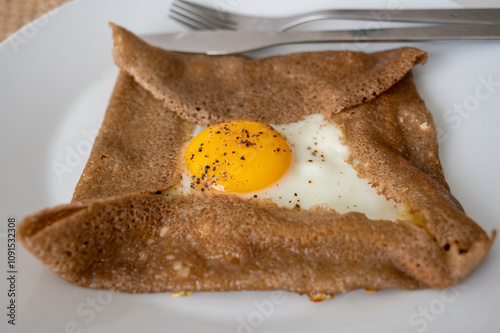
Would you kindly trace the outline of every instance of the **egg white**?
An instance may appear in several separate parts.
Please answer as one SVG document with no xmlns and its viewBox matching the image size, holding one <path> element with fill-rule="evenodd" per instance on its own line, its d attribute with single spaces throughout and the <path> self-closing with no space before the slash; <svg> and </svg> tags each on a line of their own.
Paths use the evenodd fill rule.
<svg viewBox="0 0 500 333">
<path fill-rule="evenodd" d="M 271 125 L 285 137 L 292 150 L 292 161 L 288 170 L 276 183 L 259 191 L 244 193 L 230 193 L 245 199 L 257 202 L 269 200 L 279 206 L 292 208 L 309 209 L 315 206 L 327 207 L 341 213 L 354 211 L 363 213 L 370 219 L 396 220 L 402 209 L 400 204 L 377 193 L 376 189 L 371 186 L 366 179 L 359 178 L 353 167 L 346 162 L 349 157 L 348 149 L 340 141 L 341 133 L 336 125 L 325 120 L 321 113 L 305 116 L 303 120 L 287 124 Z M 168 192 L 189 193 L 195 191 L 190 186 L 190 174 L 185 169 L 180 185 Z M 197 126 L 193 132 L 193 137 L 204 128 Z"/>
</svg>

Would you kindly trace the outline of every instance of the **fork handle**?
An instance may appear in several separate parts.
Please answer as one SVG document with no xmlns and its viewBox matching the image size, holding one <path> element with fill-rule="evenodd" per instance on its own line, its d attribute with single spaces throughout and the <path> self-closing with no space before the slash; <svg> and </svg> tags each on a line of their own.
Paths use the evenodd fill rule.
<svg viewBox="0 0 500 333">
<path fill-rule="evenodd" d="M 287 44 L 329 42 L 350 42 L 354 43 L 375 42 L 417 42 L 428 41 L 451 40 L 500 40 L 500 24 L 493 24 L 491 25 L 458 25 L 454 27 L 446 25 L 403 28 L 381 29 L 355 30 L 331 31 L 300 31 L 280 33 L 274 34 L 275 40 L 273 45 L 283 44 Z"/>
<path fill-rule="evenodd" d="M 300 14 L 276 19 L 281 23 L 279 31 L 284 31 L 301 24 L 313 21 L 331 19 L 343 19 L 369 21 L 384 22 L 404 22 L 427 23 L 458 24 L 500 24 L 500 9 L 492 8 L 484 8 L 480 9 L 447 9 L 425 10 L 382 10 L 378 9 L 364 10 L 323 10 Z M 369 27 L 373 29 L 378 27 Z"/>
</svg>

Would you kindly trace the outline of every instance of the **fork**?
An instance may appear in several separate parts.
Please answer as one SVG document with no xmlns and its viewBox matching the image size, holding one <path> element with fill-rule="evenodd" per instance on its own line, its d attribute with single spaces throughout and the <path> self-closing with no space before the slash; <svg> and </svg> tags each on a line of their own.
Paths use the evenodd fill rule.
<svg viewBox="0 0 500 333">
<path fill-rule="evenodd" d="M 500 23 L 500 9 L 491 8 L 475 9 L 449 9 L 427 10 L 401 10 L 389 12 L 382 14 L 376 10 L 323 10 L 283 17 L 258 17 L 235 14 L 182 0 L 174 0 L 168 16 L 194 30 L 214 30 L 265 31 L 282 32 L 301 24 L 313 21 L 329 19 L 349 19 L 354 20 L 408 22 L 423 23 L 462 24 L 483 24 Z"/>
</svg>

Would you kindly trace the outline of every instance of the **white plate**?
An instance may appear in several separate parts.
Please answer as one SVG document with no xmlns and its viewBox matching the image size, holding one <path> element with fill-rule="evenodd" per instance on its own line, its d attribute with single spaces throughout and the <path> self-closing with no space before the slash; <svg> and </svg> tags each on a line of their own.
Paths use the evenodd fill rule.
<svg viewBox="0 0 500 333">
<path fill-rule="evenodd" d="M 310 302 L 307 297 L 289 293 L 247 292 L 217 293 L 198 293 L 186 298 L 174 299 L 169 294 L 135 295 L 105 292 L 77 287 L 56 276 L 18 246 L 16 260 L 16 326 L 8 325 L 7 242 L 7 218 L 13 217 L 19 220 L 26 215 L 42 208 L 69 201 L 88 154 L 92 138 L 101 121 L 118 72 L 111 58 L 112 42 L 107 22 L 112 21 L 140 34 L 184 30 L 166 17 L 171 2 L 162 0 L 135 1 L 131 0 L 83 0 L 69 4 L 30 24 L 0 45 L 0 62 L 1 230 L 0 331 L 35 332 L 201 332 L 315 332 L 324 331 L 351 332 L 372 331 L 399 332 L 492 332 L 500 327 L 498 312 L 500 287 L 497 282 L 500 271 L 499 247 L 496 243 L 484 262 L 452 291 L 429 290 L 413 291 L 388 290 L 373 294 L 357 291 L 337 296 L 334 300 L 317 303 Z M 500 226 L 499 132 L 497 128 L 500 123 L 500 43 L 470 42 L 422 44 L 416 45 L 429 52 L 429 63 L 414 70 L 416 83 L 440 130 L 441 158 L 449 184 L 469 215 L 487 231 Z M 310 1 L 306 3 L 230 0 L 206 0 L 210 4 L 236 11 L 255 14 L 282 15 L 328 7 L 329 1 Z M 424 7 L 449 7 L 454 5 L 446 1 L 360 1 L 338 3 L 339 8 L 380 8 L 386 15 L 395 4 L 401 8 Z M 274 48 L 252 54 L 257 56 L 315 49 L 340 49 L 339 45 L 310 45 Z M 398 46 L 380 43 L 376 45 L 348 45 L 353 49 L 371 51 Z M 332 24 L 337 27 L 351 26 L 352 22 Z"/>
</svg>

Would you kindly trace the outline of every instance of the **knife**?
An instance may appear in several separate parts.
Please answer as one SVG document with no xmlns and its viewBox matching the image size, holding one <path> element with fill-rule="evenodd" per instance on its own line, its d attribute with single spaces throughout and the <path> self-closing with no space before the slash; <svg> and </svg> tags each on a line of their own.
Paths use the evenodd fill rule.
<svg viewBox="0 0 500 333">
<path fill-rule="evenodd" d="M 161 34 L 142 36 L 145 41 L 168 50 L 189 53 L 203 53 L 211 55 L 217 55 L 241 53 L 279 45 L 310 43 L 355 43 L 378 42 L 417 42 L 451 40 L 500 40 L 500 24 L 483 25 L 462 25 L 430 26 L 403 28 L 332 31 L 289 31 L 285 32 L 247 31 L 201 31 Z"/>
</svg>

